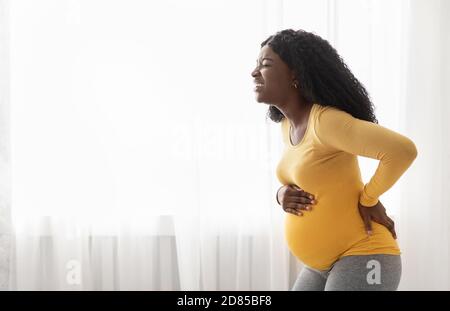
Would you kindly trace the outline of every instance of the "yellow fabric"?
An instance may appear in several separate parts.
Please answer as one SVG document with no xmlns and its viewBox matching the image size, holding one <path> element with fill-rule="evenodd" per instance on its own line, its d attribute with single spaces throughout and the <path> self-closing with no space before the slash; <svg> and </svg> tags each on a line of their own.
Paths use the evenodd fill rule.
<svg viewBox="0 0 450 311">
<path fill-rule="evenodd" d="M 294 146 L 289 137 L 290 123 L 285 117 L 281 124 L 285 147 L 276 171 L 278 180 L 284 185 L 294 184 L 315 196 L 317 202 L 311 211 L 305 211 L 302 216 L 285 213 L 285 237 L 290 250 L 302 263 L 319 270 L 329 269 L 339 258 L 350 255 L 381 254 L 401 254 L 398 244 L 386 227 L 372 221 L 372 235 L 368 236 L 358 210 L 358 201 L 365 206 L 373 206 L 378 202 L 378 198 L 394 184 L 411 164 L 418 154 L 413 142 L 408 138 L 377 124 L 355 118 L 348 113 L 336 108 L 314 104 L 310 113 L 306 131 L 301 142 Z M 362 180 L 357 155 L 380 160 L 377 170 L 365 186 Z"/>
</svg>

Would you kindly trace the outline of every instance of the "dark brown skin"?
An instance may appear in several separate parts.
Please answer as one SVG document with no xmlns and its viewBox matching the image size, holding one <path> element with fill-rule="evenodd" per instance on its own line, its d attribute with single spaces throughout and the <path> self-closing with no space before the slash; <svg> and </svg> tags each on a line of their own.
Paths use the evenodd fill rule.
<svg viewBox="0 0 450 311">
<path fill-rule="evenodd" d="M 386 215 L 386 210 L 379 200 L 378 203 L 372 207 L 369 207 L 362 205 L 358 202 L 358 206 L 359 212 L 364 222 L 366 230 L 369 235 L 372 233 L 372 229 L 371 220 L 385 226 L 391 233 L 395 240 L 397 238 L 395 228 L 395 224 L 393 220 Z"/>
<path fill-rule="evenodd" d="M 299 82 L 295 79 L 295 74 L 267 44 L 261 49 L 259 58 L 257 62 L 257 66 L 251 74 L 254 79 L 255 83 L 261 83 L 264 85 L 256 90 L 256 98 L 257 102 L 262 102 L 277 107 L 289 121 L 293 130 L 291 141 L 295 146 L 301 140 L 305 131 L 307 121 L 313 104 L 304 100 L 297 88 L 293 86 Z"/>
<path fill-rule="evenodd" d="M 284 211 L 299 216 L 303 216 L 303 211 L 312 211 L 312 205 L 316 203 L 313 195 L 308 193 L 295 185 L 285 185 L 279 189 L 277 198 L 281 205 Z"/>
<path fill-rule="evenodd" d="M 285 62 L 271 49 L 268 44 L 261 48 L 256 68 L 250 73 L 254 79 L 255 84 L 263 84 L 255 87 L 256 101 L 262 103 L 272 105 L 279 109 L 291 124 L 292 132 L 288 134 L 292 144 L 295 145 L 302 140 L 305 132 L 308 118 L 312 107 L 312 103 L 305 100 L 301 95 L 298 89 L 298 82 L 295 77 L 295 72 L 289 68 Z M 277 196 L 284 211 L 300 216 L 304 215 L 302 212 L 315 203 L 310 201 L 315 197 L 311 194 L 306 192 L 295 185 L 286 185 L 279 189 Z M 379 200 L 376 205 L 372 207 L 367 207 L 358 203 L 358 208 L 365 225 L 366 230 L 369 235 L 371 234 L 371 221 L 374 221 L 387 227 L 396 240 L 395 226 L 393 221 L 387 215 L 384 207 Z"/>
</svg>

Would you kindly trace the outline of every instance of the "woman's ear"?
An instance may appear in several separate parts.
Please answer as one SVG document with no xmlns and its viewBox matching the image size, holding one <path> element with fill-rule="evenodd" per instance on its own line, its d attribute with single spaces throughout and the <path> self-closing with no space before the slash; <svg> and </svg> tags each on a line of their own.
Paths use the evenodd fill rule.
<svg viewBox="0 0 450 311">
<path fill-rule="evenodd" d="M 299 84 L 299 82 L 297 78 L 297 75 L 295 71 L 291 70 L 290 78 L 292 83 L 296 82 L 294 83 Z"/>
<path fill-rule="evenodd" d="M 295 73 L 292 69 L 291 72 L 290 77 L 291 81 L 291 85 L 295 88 L 298 88 L 299 83 Z"/>
</svg>

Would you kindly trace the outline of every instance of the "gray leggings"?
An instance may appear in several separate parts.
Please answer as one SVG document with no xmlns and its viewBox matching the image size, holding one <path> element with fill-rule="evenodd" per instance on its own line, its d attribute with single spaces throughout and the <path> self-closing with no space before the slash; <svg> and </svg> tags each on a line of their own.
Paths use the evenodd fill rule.
<svg viewBox="0 0 450 311">
<path fill-rule="evenodd" d="M 400 255 L 376 254 L 374 255 L 355 255 L 343 257 L 336 261 L 330 269 L 326 270 L 316 270 L 305 265 L 299 274 L 297 279 L 292 287 L 291 291 L 386 291 L 396 291 L 400 281 L 402 268 Z"/>
</svg>

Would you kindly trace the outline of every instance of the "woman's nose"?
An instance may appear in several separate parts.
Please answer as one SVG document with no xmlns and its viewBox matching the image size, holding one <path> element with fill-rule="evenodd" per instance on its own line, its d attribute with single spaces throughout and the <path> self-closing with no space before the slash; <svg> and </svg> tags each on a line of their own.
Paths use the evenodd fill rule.
<svg viewBox="0 0 450 311">
<path fill-rule="evenodd" d="M 258 76 L 259 75 L 259 71 L 258 68 L 256 68 L 251 72 L 251 76 L 254 77 Z"/>
</svg>

